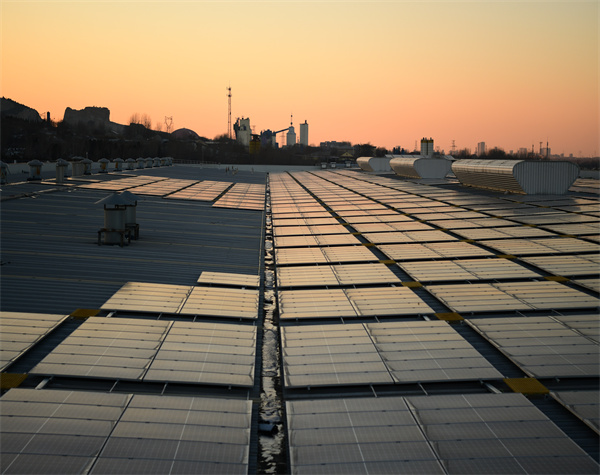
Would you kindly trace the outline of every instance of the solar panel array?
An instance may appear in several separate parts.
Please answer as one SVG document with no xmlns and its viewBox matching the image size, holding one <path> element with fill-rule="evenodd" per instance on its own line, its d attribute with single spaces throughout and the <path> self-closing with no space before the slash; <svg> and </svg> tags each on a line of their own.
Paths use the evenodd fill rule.
<svg viewBox="0 0 600 475">
<path fill-rule="evenodd" d="M 200 322 L 172 322 L 160 320 L 90 317 L 86 321 L 31 370 L 30 374 L 55 375 L 76 377 L 165 382 L 177 382 L 191 384 L 209 384 L 243 386 L 253 386 L 256 343 L 256 326 Z"/>
<path fill-rule="evenodd" d="M 584 445 L 599 428 L 600 337 L 598 256 L 600 209 L 597 197 L 518 196 L 466 190 L 445 181 L 423 183 L 352 172 L 317 171 L 270 174 L 270 201 L 265 201 L 265 185 L 140 177 L 114 178 L 94 183 L 88 188 L 119 191 L 127 188 L 136 194 L 194 201 L 215 201 L 215 207 L 264 211 L 273 246 L 275 291 L 262 289 L 262 276 L 204 271 L 167 284 L 129 281 L 101 305 L 101 315 L 79 322 L 62 315 L 0 314 L 3 370 L 30 363 L 29 378 L 53 389 L 12 389 L 2 395 L 0 473 L 258 473 L 255 459 L 262 444 L 285 436 L 290 473 L 598 473 L 597 448 Z M 264 401 L 260 387 L 268 392 L 280 360 L 282 393 L 266 395 L 282 400 L 285 424 L 276 423 L 279 432 L 257 425 Z M 38 359 L 31 347 L 62 328 L 56 343 Z M 529 399 L 517 393 L 525 382 L 550 396 Z M 262 297 L 279 319 L 261 320 Z M 189 220 L 197 208 L 212 209 L 198 203 L 184 203 Z M 161 207 L 178 204 L 161 200 Z"/>
<path fill-rule="evenodd" d="M 79 184 L 78 187 L 84 189 L 90 189 L 108 191 L 121 191 L 139 187 L 166 180 L 166 178 L 162 177 L 140 176 L 128 176 L 130 177 L 120 178 L 84 184 Z M 80 179 L 80 176 L 75 178 Z"/>
<path fill-rule="evenodd" d="M 590 377 L 600 377 L 599 342 L 584 335 L 577 329 L 588 317 L 584 317 L 579 321 L 572 317 L 563 322 L 551 317 L 510 317 L 471 319 L 467 322 L 495 345 L 529 375 L 533 377 L 542 378 L 583 376 Z"/>
<path fill-rule="evenodd" d="M 329 399 L 325 400 L 291 401 L 286 404 L 288 422 L 292 473 L 452 473 L 596 473 L 598 465 L 521 394 L 484 394 L 477 395 Z"/>
<path fill-rule="evenodd" d="M 232 185 L 228 182 L 213 181 L 211 180 L 205 180 L 170 194 L 165 198 L 174 199 L 192 200 L 203 201 L 213 201 Z"/>
<path fill-rule="evenodd" d="M 429 381 L 502 379 L 502 375 L 447 323 L 440 321 L 419 321 L 358 324 L 332 325 L 287 326 L 282 328 L 282 351 L 285 382 L 287 387 L 306 387 L 369 384 L 411 383 Z"/>
<path fill-rule="evenodd" d="M 183 189 L 198 182 L 194 180 L 168 178 L 170 179 L 150 183 L 129 189 L 129 191 L 136 195 L 165 196 Z"/>
<path fill-rule="evenodd" d="M 136 282 L 128 282 L 101 306 L 103 310 L 114 311 L 176 314 L 198 316 L 209 316 L 254 319 L 258 318 L 258 290 L 252 289 L 224 288 L 201 286 L 185 286 Z"/>
<path fill-rule="evenodd" d="M 67 315 L 17 312 L 0 312 L 0 371 L 2 371 L 14 362 L 67 318 Z"/>
<path fill-rule="evenodd" d="M 261 211 L 264 209 L 265 199 L 265 185 L 242 183 L 236 183 L 222 196 L 212 205 L 216 207 L 240 209 L 255 210 Z"/>
<path fill-rule="evenodd" d="M 546 381 L 556 377 L 597 379 L 599 355 L 597 241 L 598 229 L 598 200 L 590 200 L 582 212 L 572 197 L 558 203 L 574 209 L 549 209 L 549 198 L 523 200 L 507 195 L 483 197 L 447 188 L 349 172 L 302 172 L 270 176 L 272 227 L 281 331 L 284 395 L 295 398 L 286 402 L 291 473 L 575 473 L 596 473 L 599 467 L 521 394 L 496 394 L 448 396 L 337 398 L 336 394 L 355 394 L 385 391 L 391 386 L 456 384 L 477 381 L 510 392 L 504 381 L 516 372 Z M 589 401 L 600 394 L 596 389 L 577 407 L 554 397 L 597 431 L 598 405 Z M 466 322 L 482 340 L 477 339 L 436 318 Z M 495 347 L 515 365 L 511 370 L 489 356 Z M 565 226 L 596 226 L 595 232 L 580 227 L 577 234 L 554 228 L 557 222 Z M 310 398 L 311 391 L 328 389 L 329 400 Z M 482 353 L 482 341 L 489 349 Z"/>
<path fill-rule="evenodd" d="M 2 397 L 2 454 L 0 465 L 2 473 L 194 473 L 247 473 L 250 435 L 251 401 L 197 397 L 175 397 L 98 393 L 86 391 L 68 391 L 21 389 L 12 389 Z"/>
</svg>

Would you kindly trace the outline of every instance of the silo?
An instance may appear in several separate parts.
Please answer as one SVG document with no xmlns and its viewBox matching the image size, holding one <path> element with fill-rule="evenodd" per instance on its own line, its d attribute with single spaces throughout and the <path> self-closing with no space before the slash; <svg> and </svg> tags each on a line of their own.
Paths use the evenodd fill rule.
<svg viewBox="0 0 600 475">
<path fill-rule="evenodd" d="M 292 146 L 296 144 L 296 135 L 295 130 L 293 126 L 290 126 L 286 137 L 286 144 L 288 147 Z"/>
<path fill-rule="evenodd" d="M 305 122 L 300 124 L 300 144 L 305 146 L 309 146 L 308 137 L 308 124 L 306 120 L 305 121 Z"/>
</svg>

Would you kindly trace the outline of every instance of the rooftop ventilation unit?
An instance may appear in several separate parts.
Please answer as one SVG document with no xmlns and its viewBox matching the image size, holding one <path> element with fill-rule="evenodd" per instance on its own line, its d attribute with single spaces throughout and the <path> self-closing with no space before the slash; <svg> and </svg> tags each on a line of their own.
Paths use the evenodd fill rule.
<svg viewBox="0 0 600 475">
<path fill-rule="evenodd" d="M 130 243 L 131 232 L 126 225 L 126 213 L 127 207 L 131 204 L 130 200 L 117 193 L 113 193 L 94 204 L 102 204 L 104 208 L 104 227 L 98 231 L 98 245 L 101 245 L 102 235 L 104 235 L 104 244 L 110 245 L 119 244 L 122 248 L 127 238 L 127 243 Z"/>
<path fill-rule="evenodd" d="M 391 172 L 392 170 L 390 163 L 391 157 L 359 157 L 356 161 L 359 166 L 363 171 L 379 173 L 384 172 Z"/>
<path fill-rule="evenodd" d="M 146 163 L 145 167 L 148 168 L 152 168 L 153 160 L 154 159 L 149 157 L 145 159 L 145 163 Z"/>
<path fill-rule="evenodd" d="M 37 160 L 33 160 L 27 163 L 30 168 L 30 174 L 28 180 L 29 181 L 41 180 L 41 172 L 43 164 L 41 161 Z"/>
<path fill-rule="evenodd" d="M 145 162 L 147 161 L 143 158 L 137 158 L 136 161 L 138 170 L 139 169 L 143 169 L 145 166 Z"/>
<path fill-rule="evenodd" d="M 0 184 L 7 184 L 8 182 L 9 167 L 7 166 L 9 165 L 4 162 L 0 161 Z"/>
<path fill-rule="evenodd" d="M 411 155 L 391 158 L 390 165 L 393 171 L 399 176 L 422 179 L 443 179 L 451 171 L 451 162 L 443 158 L 432 158 L 420 156 L 414 156 Z"/>
<path fill-rule="evenodd" d="M 83 162 L 83 157 L 82 157 L 77 156 L 73 157 L 71 161 L 72 171 L 72 177 L 84 175 L 85 171 L 85 165 Z"/>
<path fill-rule="evenodd" d="M 132 193 L 128 191 L 124 191 L 119 195 L 130 203 L 126 205 L 125 216 L 125 226 L 129 229 L 133 236 L 133 238 L 137 240 L 139 237 L 139 224 L 137 223 L 136 212 L 138 197 Z"/>
<path fill-rule="evenodd" d="M 161 162 L 160 158 L 156 157 L 153 160 L 153 166 L 155 167 L 159 167 L 161 166 Z"/>
<path fill-rule="evenodd" d="M 89 158 L 85 158 L 81 161 L 84 165 L 84 175 L 91 175 L 92 173 L 92 164 L 93 164 L 92 160 L 88 159 Z"/>
<path fill-rule="evenodd" d="M 135 167 L 136 160 L 132 158 L 128 158 L 125 162 L 126 162 L 126 169 L 129 170 L 133 170 Z"/>
<path fill-rule="evenodd" d="M 56 163 L 56 183 L 62 184 L 64 182 L 66 171 L 68 167 L 69 163 L 61 158 L 59 158 Z"/>
<path fill-rule="evenodd" d="M 566 161 L 536 161 L 514 160 L 489 160 L 468 159 L 454 161 L 451 168 L 457 179 L 464 185 L 506 192 L 526 194 L 565 194 L 579 175 L 579 168 L 576 164 Z"/>
<path fill-rule="evenodd" d="M 114 170 L 117 171 L 121 171 L 123 167 L 124 160 L 120 158 L 116 158 L 113 160 L 114 166 Z"/>
<path fill-rule="evenodd" d="M 110 162 L 109 160 L 105 158 L 101 158 L 98 162 L 100 167 L 99 173 L 108 173 L 107 167 Z"/>
</svg>

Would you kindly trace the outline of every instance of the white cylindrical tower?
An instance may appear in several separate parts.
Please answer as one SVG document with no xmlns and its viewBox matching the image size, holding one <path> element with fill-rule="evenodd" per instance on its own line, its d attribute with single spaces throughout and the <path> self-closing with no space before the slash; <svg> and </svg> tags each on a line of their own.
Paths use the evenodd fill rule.
<svg viewBox="0 0 600 475">
<path fill-rule="evenodd" d="M 300 124 L 300 144 L 306 146 L 308 146 L 308 124 L 306 120 L 305 119 L 305 123 Z"/>
<path fill-rule="evenodd" d="M 289 148 L 290 147 L 296 144 L 296 135 L 295 130 L 293 126 L 290 126 L 287 133 L 286 140 L 286 144 Z"/>
</svg>

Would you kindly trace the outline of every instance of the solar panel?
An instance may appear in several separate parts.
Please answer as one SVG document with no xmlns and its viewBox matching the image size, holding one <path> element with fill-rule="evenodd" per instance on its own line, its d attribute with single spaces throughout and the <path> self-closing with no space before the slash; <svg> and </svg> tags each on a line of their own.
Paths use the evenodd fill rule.
<svg viewBox="0 0 600 475">
<path fill-rule="evenodd" d="M 349 299 L 357 310 L 358 315 L 367 316 L 408 315 L 415 315 L 423 313 L 433 313 L 433 310 L 419 297 L 410 289 L 406 287 L 377 287 L 379 288 L 349 289 L 346 292 Z"/>
<path fill-rule="evenodd" d="M 442 228 L 454 230 L 456 229 L 477 228 L 491 228 L 511 226 L 516 226 L 519 224 L 508 220 L 489 217 L 484 218 L 466 219 L 453 219 L 435 220 L 427 221 L 433 225 Z"/>
<path fill-rule="evenodd" d="M 254 370 L 256 335 L 256 327 L 228 324 L 193 322 L 175 322 L 144 377 L 144 381 L 155 381 L 252 386 L 254 381 Z"/>
<path fill-rule="evenodd" d="M 197 283 L 207 285 L 214 284 L 229 285 L 239 287 L 245 287 L 258 288 L 260 285 L 260 277 L 257 275 L 253 275 L 229 273 L 215 272 L 203 271 L 198 279 Z"/>
<path fill-rule="evenodd" d="M 512 227 L 490 228 L 479 228 L 459 229 L 453 230 L 453 232 L 467 239 L 479 240 L 498 239 L 525 238 L 552 237 L 555 235 L 548 231 L 539 228 L 526 226 L 514 226 Z"/>
<path fill-rule="evenodd" d="M 278 269 L 277 276 L 278 288 L 290 287 L 309 287 L 336 286 L 366 284 L 400 283 L 400 280 L 386 265 L 378 263 L 371 263 L 367 264 L 359 264 L 312 266 L 297 266 Z"/>
<path fill-rule="evenodd" d="M 286 402 L 292 473 L 318 472 L 339 473 L 375 473 L 402 473 L 406 470 L 427 473 L 499 473 L 536 472 L 534 460 L 541 462 L 553 454 L 561 454 L 551 459 L 557 461 L 557 472 L 571 473 L 572 467 L 593 473 L 598 465 L 525 398 L 519 394 L 484 394 L 468 396 L 426 396 L 293 401 Z M 383 441 L 378 438 L 378 434 L 386 434 Z M 544 472 L 550 469 L 549 465 L 544 465 Z"/>
<path fill-rule="evenodd" d="M 534 324 L 530 318 L 524 317 L 505 318 L 477 319 L 470 319 L 468 323 L 496 346 L 530 376 L 540 378 L 549 377 L 598 376 L 600 372 L 600 347 L 597 341 L 589 339 L 550 317 L 538 317 Z"/>
<path fill-rule="evenodd" d="M 580 236 L 597 236 L 599 232 L 598 223 L 584 223 L 562 224 L 552 224 L 544 224 L 543 227 L 549 230 L 560 234 Z"/>
<path fill-rule="evenodd" d="M 460 281 L 465 281 L 489 279 L 497 280 L 519 278 L 533 278 L 540 277 L 540 275 L 510 260 L 493 258 L 491 259 L 460 259 L 449 261 L 405 262 L 398 265 L 416 280 L 423 282 Z"/>
<path fill-rule="evenodd" d="M 214 473 L 224 470 L 234 473 L 243 473 L 247 472 L 251 405 L 252 401 L 183 397 L 147 396 L 135 395 L 125 411 L 93 468 L 92 473 L 106 473 L 108 468 L 115 468 L 119 461 L 144 461 L 151 454 L 154 463 L 168 468 L 167 470 L 187 471 L 191 467 L 201 467 Z M 205 408 L 204 400 L 210 404 Z"/>
<path fill-rule="evenodd" d="M 174 192 L 164 198 L 171 199 L 193 200 L 197 201 L 213 201 L 227 189 L 232 185 L 228 182 L 223 182 L 206 180 L 192 185 L 181 190 Z"/>
<path fill-rule="evenodd" d="M 102 309 L 111 311 L 122 310 L 161 313 L 175 313 L 178 311 L 192 289 L 192 286 L 185 286 L 136 282 L 128 282 L 108 300 L 102 305 Z"/>
<path fill-rule="evenodd" d="M 0 312 L 0 371 L 3 371 L 19 358 L 30 348 L 67 318 L 65 315 L 17 312 L 3 312 Z"/>
<path fill-rule="evenodd" d="M 399 244 L 379 245 L 378 248 L 390 258 L 399 261 L 428 259 L 468 257 L 487 256 L 492 256 L 492 253 L 477 246 L 464 242 L 449 242 L 445 243 L 419 244 Z"/>
<path fill-rule="evenodd" d="M 195 180 L 179 179 L 169 178 L 135 187 L 129 189 L 133 194 L 140 195 L 164 196 L 182 189 L 197 183 Z"/>
<path fill-rule="evenodd" d="M 549 256 L 531 257 L 523 259 L 527 263 L 534 265 L 548 272 L 556 275 L 565 276 L 598 275 L 600 266 L 600 255 L 594 253 L 593 255 L 571 256 L 566 255 L 556 256 Z"/>
<path fill-rule="evenodd" d="M 283 290 L 278 292 L 279 310 L 281 319 L 313 318 L 334 317 L 356 317 L 357 313 L 342 289 L 318 289 L 314 290 Z"/>
<path fill-rule="evenodd" d="M 581 391 L 562 391 L 550 392 L 551 396 L 589 426 L 597 433 L 600 433 L 600 392 L 597 390 Z"/>
<path fill-rule="evenodd" d="M 498 250 L 503 253 L 518 256 L 540 254 L 557 254 L 564 253 L 585 252 L 596 253 L 598 248 L 596 244 L 581 240 L 567 237 L 568 238 L 534 239 L 513 239 L 491 240 L 486 241 L 485 245 Z"/>
<path fill-rule="evenodd" d="M 9 390 L 2 398 L 2 427 L 1 464 L 3 473 L 66 473 L 74 471 L 80 473 L 94 461 L 122 413 L 131 396 L 116 394 L 99 394 L 82 392 L 17 389 Z"/>
<path fill-rule="evenodd" d="M 428 322 L 402 322 L 291 327 L 282 327 L 282 348 L 285 383 L 287 387 L 354 385 L 360 384 L 399 383 L 454 380 L 501 379 L 502 375 L 496 370 L 468 343 L 445 322 L 438 321 Z"/>
<path fill-rule="evenodd" d="M 258 290 L 250 289 L 234 289 L 198 286 L 193 288 L 187 299 L 181 309 L 179 313 L 190 315 L 215 316 L 233 318 L 243 318 L 254 319 L 258 318 Z"/>
<path fill-rule="evenodd" d="M 137 380 L 141 379 L 157 350 L 169 327 L 169 322 L 155 321 L 151 323 L 154 329 L 139 331 L 140 321 L 133 319 L 110 319 L 98 317 L 91 317 L 77 329 L 30 371 L 32 374 L 55 375 Z M 85 351 L 78 351 L 83 346 Z M 131 349 L 141 350 L 136 352 Z"/>
<path fill-rule="evenodd" d="M 361 242 L 353 235 L 348 233 L 346 234 L 322 235 L 292 236 L 274 236 L 274 243 L 277 248 L 292 247 L 307 247 L 324 246 L 347 245 L 357 245 Z"/>
<path fill-rule="evenodd" d="M 562 309 L 597 307 L 598 299 L 589 295 L 556 282 L 530 282 L 508 283 L 428 285 L 426 289 L 456 312 L 478 312 L 506 310 L 536 310 L 552 308 Z"/>
</svg>

